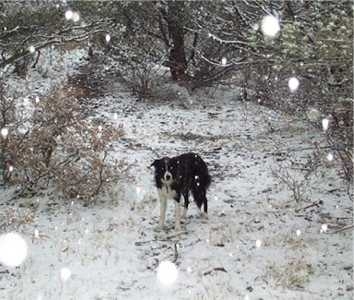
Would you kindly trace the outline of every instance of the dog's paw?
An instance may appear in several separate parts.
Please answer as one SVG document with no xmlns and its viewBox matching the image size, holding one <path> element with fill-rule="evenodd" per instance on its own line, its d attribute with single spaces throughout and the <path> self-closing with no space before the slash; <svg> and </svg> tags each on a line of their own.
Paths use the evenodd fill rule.
<svg viewBox="0 0 354 300">
<path fill-rule="evenodd" d="M 182 231 L 182 226 L 180 225 L 178 226 L 177 224 L 175 227 L 175 231 Z"/>
<path fill-rule="evenodd" d="M 209 218 L 207 213 L 203 212 L 202 211 L 201 216 L 202 220 L 206 222 Z"/>
<path fill-rule="evenodd" d="M 168 230 L 166 229 L 168 228 L 164 225 L 160 225 L 156 226 L 153 230 L 156 232 L 160 232 Z"/>
</svg>

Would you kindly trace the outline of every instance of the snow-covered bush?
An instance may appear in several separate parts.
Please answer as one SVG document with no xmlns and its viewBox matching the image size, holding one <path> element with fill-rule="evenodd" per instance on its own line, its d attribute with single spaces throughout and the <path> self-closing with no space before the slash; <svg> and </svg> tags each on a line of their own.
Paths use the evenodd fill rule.
<svg viewBox="0 0 354 300">
<path fill-rule="evenodd" d="M 83 117 L 74 87 L 68 85 L 56 90 L 47 97 L 42 99 L 36 98 L 27 100 L 24 107 L 20 107 L 22 114 L 13 113 L 13 110 L 3 111 L 0 121 L 2 128 L 1 147 L 3 171 L 3 180 L 10 184 L 15 184 L 19 186 L 20 195 L 33 195 L 43 188 L 52 187 L 59 190 L 67 199 L 75 197 L 92 200 L 116 175 L 113 164 L 107 162 L 110 143 L 121 136 L 122 132 L 106 124 L 91 121 Z M 0 100 L 0 107 L 5 107 L 7 98 L 3 96 Z M 29 113 L 23 113 L 25 109 Z"/>
</svg>

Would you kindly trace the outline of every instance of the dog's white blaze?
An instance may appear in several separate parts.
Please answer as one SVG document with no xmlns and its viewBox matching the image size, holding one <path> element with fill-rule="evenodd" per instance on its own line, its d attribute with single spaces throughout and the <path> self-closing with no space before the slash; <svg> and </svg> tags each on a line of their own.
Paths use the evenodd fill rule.
<svg viewBox="0 0 354 300">
<path fill-rule="evenodd" d="M 18 266 L 22 264 L 26 258 L 28 253 L 28 247 L 26 242 L 23 237 L 19 234 L 15 232 L 9 232 L 11 233 L 2 234 L 0 237 L 0 263 L 6 266 L 10 267 L 14 267 Z"/>
<path fill-rule="evenodd" d="M 160 283 L 164 285 L 168 286 L 172 284 L 177 280 L 178 276 L 178 272 L 177 268 L 175 264 L 169 261 L 162 261 L 159 265 L 157 271 L 157 278 Z"/>
</svg>

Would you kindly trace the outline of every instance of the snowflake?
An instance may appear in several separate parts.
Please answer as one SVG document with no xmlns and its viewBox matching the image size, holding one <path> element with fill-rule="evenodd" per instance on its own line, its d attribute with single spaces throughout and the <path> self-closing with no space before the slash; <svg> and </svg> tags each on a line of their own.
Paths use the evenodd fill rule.
<svg viewBox="0 0 354 300">
<path fill-rule="evenodd" d="M 157 271 L 157 278 L 160 283 L 166 286 L 172 285 L 177 279 L 178 275 L 178 271 L 176 265 L 173 263 L 169 261 L 162 261 L 159 265 Z"/>
<path fill-rule="evenodd" d="M 6 266 L 10 267 L 14 267 L 18 266 L 22 264 L 26 258 L 28 253 L 28 247 L 26 242 L 24 238 L 19 234 L 15 232 L 10 232 L 0 236 L 0 263 Z"/>
<path fill-rule="evenodd" d="M 275 38 L 280 30 L 279 20 L 275 17 L 271 15 L 268 15 L 263 18 L 261 22 L 261 30 L 264 35 L 270 38 Z"/>
<path fill-rule="evenodd" d="M 326 224 L 322 224 L 320 232 L 323 233 L 327 232 L 328 229 L 328 225 Z"/>
<path fill-rule="evenodd" d="M 69 11 L 68 9 L 65 13 L 65 17 L 67 20 L 71 20 L 73 17 L 73 11 L 69 9 Z"/>
<path fill-rule="evenodd" d="M 328 153 L 327 155 L 327 159 L 328 161 L 332 161 L 334 157 L 332 153 Z"/>
<path fill-rule="evenodd" d="M 8 128 L 2 128 L 0 132 L 1 136 L 5 139 L 7 138 L 9 132 Z"/>
<path fill-rule="evenodd" d="M 60 272 L 60 278 L 62 282 L 66 282 L 71 276 L 71 272 L 69 268 L 65 267 L 61 269 Z"/>
<path fill-rule="evenodd" d="M 322 120 L 322 127 L 325 132 L 328 128 L 329 126 L 329 119 L 325 118 Z"/>
<path fill-rule="evenodd" d="M 79 13 L 75 12 L 73 12 L 72 19 L 74 22 L 78 22 L 80 20 L 80 16 Z"/>
<path fill-rule="evenodd" d="M 256 243 L 256 247 L 259 248 L 262 246 L 262 241 L 261 240 L 257 240 Z"/>
<path fill-rule="evenodd" d="M 34 46 L 30 46 L 28 49 L 28 50 L 30 53 L 34 53 L 36 50 Z"/>
<path fill-rule="evenodd" d="M 291 77 L 293 78 L 290 78 L 288 82 L 288 86 L 291 92 L 295 92 L 298 89 L 299 85 L 299 80 L 295 77 Z"/>
</svg>

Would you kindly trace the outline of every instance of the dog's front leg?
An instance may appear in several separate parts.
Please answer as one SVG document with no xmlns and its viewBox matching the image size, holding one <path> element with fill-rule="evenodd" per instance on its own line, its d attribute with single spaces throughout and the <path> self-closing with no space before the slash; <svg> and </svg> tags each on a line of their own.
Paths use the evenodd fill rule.
<svg viewBox="0 0 354 300">
<path fill-rule="evenodd" d="M 160 204 L 160 214 L 159 225 L 162 229 L 164 227 L 165 221 L 166 212 L 167 204 L 167 200 L 166 196 L 161 193 L 159 194 Z"/>
<path fill-rule="evenodd" d="M 177 231 L 181 231 L 181 210 L 180 203 L 176 201 L 175 202 L 175 230 Z"/>
<path fill-rule="evenodd" d="M 180 202 L 181 194 L 178 192 L 177 192 L 174 197 L 175 207 L 175 230 L 177 231 L 181 231 L 181 211 Z"/>
</svg>

